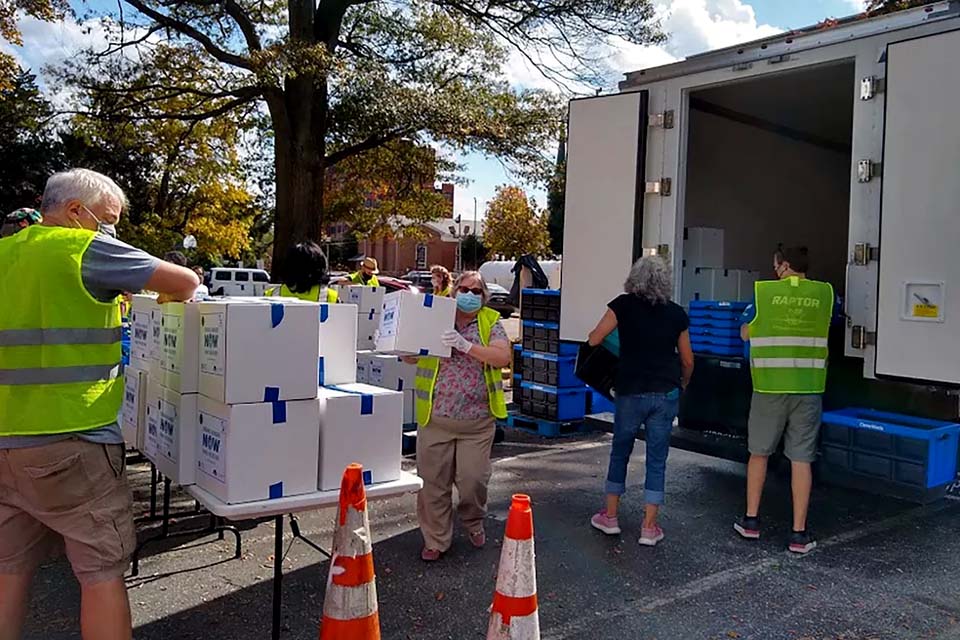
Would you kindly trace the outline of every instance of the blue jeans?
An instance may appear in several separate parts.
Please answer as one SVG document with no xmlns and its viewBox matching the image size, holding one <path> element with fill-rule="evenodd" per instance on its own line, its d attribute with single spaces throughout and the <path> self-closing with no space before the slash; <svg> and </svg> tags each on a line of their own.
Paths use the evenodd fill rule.
<svg viewBox="0 0 960 640">
<path fill-rule="evenodd" d="M 679 399 L 679 389 L 669 393 L 650 393 L 617 397 L 613 439 L 605 490 L 607 494 L 622 496 L 625 492 L 625 483 L 628 464 L 640 426 L 645 426 L 646 453 L 645 503 L 659 505 L 664 503 L 665 471 L 673 422 L 678 413 Z"/>
</svg>

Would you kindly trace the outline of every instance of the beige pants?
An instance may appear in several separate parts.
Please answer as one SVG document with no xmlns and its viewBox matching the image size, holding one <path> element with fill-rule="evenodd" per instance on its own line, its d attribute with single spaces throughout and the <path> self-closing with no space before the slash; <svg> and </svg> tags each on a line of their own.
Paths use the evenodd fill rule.
<svg viewBox="0 0 960 640">
<path fill-rule="evenodd" d="M 419 522 L 426 548 L 445 551 L 451 546 L 453 530 L 453 505 L 452 488 L 456 484 L 460 497 L 458 512 L 463 526 L 470 533 L 482 530 L 487 510 L 487 492 L 491 471 L 490 455 L 495 433 L 495 419 L 491 417 L 475 420 L 456 420 L 434 416 L 429 423 L 418 431 L 417 444 L 417 467 L 424 484 L 418 495 L 417 508 Z"/>
</svg>

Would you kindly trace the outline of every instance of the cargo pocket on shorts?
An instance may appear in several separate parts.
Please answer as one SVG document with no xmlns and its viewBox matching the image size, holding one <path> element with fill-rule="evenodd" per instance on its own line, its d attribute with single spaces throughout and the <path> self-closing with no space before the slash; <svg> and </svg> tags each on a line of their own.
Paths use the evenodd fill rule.
<svg viewBox="0 0 960 640">
<path fill-rule="evenodd" d="M 130 511 L 119 506 L 112 505 L 108 507 L 97 508 L 91 513 L 95 528 L 96 547 L 99 558 L 101 570 L 108 569 L 128 560 L 132 555 L 136 542 L 136 537 L 133 519 Z"/>
<path fill-rule="evenodd" d="M 24 491 L 30 502 L 46 512 L 60 512 L 75 509 L 89 502 L 91 488 L 91 483 L 82 460 L 82 452 L 76 452 L 56 461 L 41 465 L 23 466 L 23 472 L 29 479 L 29 488 Z"/>
</svg>

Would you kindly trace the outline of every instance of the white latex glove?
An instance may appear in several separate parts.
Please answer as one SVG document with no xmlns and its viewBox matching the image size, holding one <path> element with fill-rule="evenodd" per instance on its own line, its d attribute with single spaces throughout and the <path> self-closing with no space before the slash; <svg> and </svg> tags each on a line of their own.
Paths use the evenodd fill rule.
<svg viewBox="0 0 960 640">
<path fill-rule="evenodd" d="M 448 347 L 455 349 L 465 354 L 469 353 L 474 345 L 455 330 L 451 329 L 444 332 L 441 338 L 443 344 Z"/>
</svg>

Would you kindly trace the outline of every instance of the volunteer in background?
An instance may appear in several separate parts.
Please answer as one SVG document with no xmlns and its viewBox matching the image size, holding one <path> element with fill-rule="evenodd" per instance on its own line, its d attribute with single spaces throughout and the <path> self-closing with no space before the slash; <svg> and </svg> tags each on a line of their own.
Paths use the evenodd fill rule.
<svg viewBox="0 0 960 640">
<path fill-rule="evenodd" d="M 340 280 L 344 284 L 352 284 L 365 285 L 375 287 L 379 286 L 379 282 L 376 276 L 379 272 L 377 260 L 371 257 L 366 257 L 359 263 L 359 270 Z"/>
<path fill-rule="evenodd" d="M 204 269 L 200 266 L 196 266 L 192 269 L 199 278 L 200 282 L 194 294 L 193 299 L 198 301 L 206 299 L 210 297 L 209 289 L 204 282 Z"/>
<path fill-rule="evenodd" d="M 39 211 L 31 208 L 20 208 L 10 213 L 5 216 L 2 226 L 0 226 L 0 238 L 10 236 L 34 224 L 38 224 L 42 221 L 42 217 Z"/>
<path fill-rule="evenodd" d="M 329 279 L 327 272 L 327 263 L 320 246 L 310 240 L 293 245 L 287 252 L 280 275 L 281 286 L 267 289 L 266 295 L 272 296 L 295 297 L 302 300 L 316 302 L 337 303 L 339 294 L 333 289 L 328 287 Z"/>
<path fill-rule="evenodd" d="M 136 541 L 132 512 L 132 499 L 125 473 L 125 450 L 117 418 L 123 395 L 123 379 L 118 374 L 121 357 L 119 295 L 147 288 L 161 293 L 160 300 L 189 300 L 198 283 L 192 271 L 167 263 L 98 232 L 102 224 L 116 222 L 126 201 L 123 191 L 109 178 L 89 170 L 76 169 L 51 176 L 46 185 L 41 205 L 44 221 L 0 242 L 0 263 L 14 268 L 19 277 L 0 280 L 0 386 L 0 638 L 19 638 L 26 611 L 29 587 L 38 565 L 62 543 L 81 588 L 80 626 L 84 640 L 125 640 L 131 638 L 131 618 L 123 576 Z"/>
<path fill-rule="evenodd" d="M 471 542 L 477 548 L 483 547 L 486 540 L 483 525 L 487 510 L 487 488 L 491 472 L 490 456 L 496 430 L 495 418 L 506 418 L 506 407 L 502 385 L 502 369 L 511 363 L 510 343 L 497 312 L 484 306 L 489 297 L 488 289 L 479 272 L 469 271 L 461 274 L 453 289 L 457 305 L 455 328 L 444 332 L 443 342 L 452 348 L 451 358 L 422 357 L 412 360 L 418 363 L 415 385 L 416 420 L 420 426 L 417 439 L 417 470 L 425 485 L 418 494 L 417 511 L 424 544 L 421 556 L 424 561 L 435 561 L 451 546 L 453 527 L 452 487 L 456 484 L 460 498 L 458 513 Z"/>
<path fill-rule="evenodd" d="M 450 272 L 446 268 L 441 265 L 435 265 L 431 267 L 431 281 L 433 289 L 433 294 L 444 297 L 450 297 L 452 292 L 451 290 L 452 278 Z"/>
<path fill-rule="evenodd" d="M 616 329 L 619 335 L 619 364 L 615 383 L 616 399 L 614 432 L 605 487 L 606 505 L 590 519 L 593 527 L 609 535 L 618 535 L 621 531 L 618 520 L 618 507 L 625 488 L 627 468 L 640 427 L 644 426 L 646 447 L 644 495 L 645 510 L 639 543 L 646 546 L 654 546 L 665 537 L 657 522 L 659 511 L 665 496 L 665 472 L 673 423 L 678 413 L 680 393 L 689 383 L 694 367 L 694 358 L 689 337 L 689 320 L 683 308 L 670 301 L 672 282 L 669 264 L 659 256 L 648 256 L 640 259 L 633 265 L 624 286 L 625 293 L 609 303 L 607 311 L 589 337 L 590 346 L 598 346 Z"/>
<path fill-rule="evenodd" d="M 180 266 L 186 267 L 188 265 L 188 261 L 186 257 L 182 252 L 178 251 L 167 251 L 163 256 L 163 260 L 170 263 Z"/>
<path fill-rule="evenodd" d="M 793 525 L 788 545 L 790 552 L 805 554 L 816 547 L 816 541 L 806 527 L 812 483 L 811 464 L 815 458 L 822 411 L 822 395 L 825 389 L 829 331 L 834 300 L 832 285 L 806 279 L 809 263 L 807 248 L 778 249 L 774 256 L 774 270 L 778 280 L 757 282 L 755 286 L 754 317 L 741 327 L 741 336 L 750 343 L 750 358 L 753 392 L 748 428 L 747 506 L 745 514 L 733 527 L 744 538 L 757 539 L 761 536 L 758 516 L 769 456 L 775 452 L 780 441 L 784 439 L 784 453 L 791 462 L 791 477 L 793 508 Z"/>
</svg>

